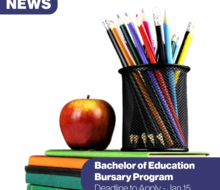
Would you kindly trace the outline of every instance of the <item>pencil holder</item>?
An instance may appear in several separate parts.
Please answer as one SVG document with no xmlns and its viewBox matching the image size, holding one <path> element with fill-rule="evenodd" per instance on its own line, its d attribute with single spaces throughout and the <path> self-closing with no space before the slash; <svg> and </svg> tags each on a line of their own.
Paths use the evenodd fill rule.
<svg viewBox="0 0 220 190">
<path fill-rule="evenodd" d="M 187 74 L 190 70 L 190 67 L 173 64 L 166 64 L 162 65 L 156 64 L 152 65 L 140 65 L 128 67 L 119 70 L 119 72 L 122 76 L 123 84 L 123 144 L 122 151 L 172 151 L 183 152 L 188 151 L 188 120 L 187 97 Z"/>
</svg>

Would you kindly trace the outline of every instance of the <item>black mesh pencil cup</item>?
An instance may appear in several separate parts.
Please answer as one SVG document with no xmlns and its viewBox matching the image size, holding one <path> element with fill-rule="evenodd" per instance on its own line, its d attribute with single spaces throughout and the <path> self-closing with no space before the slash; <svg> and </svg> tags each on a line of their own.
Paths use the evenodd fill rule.
<svg viewBox="0 0 220 190">
<path fill-rule="evenodd" d="M 190 69 L 190 67 L 172 64 L 165 64 L 163 65 L 155 64 L 153 65 L 141 65 L 128 67 L 118 70 L 122 74 L 123 86 L 123 144 L 122 151 L 174 151 L 181 152 L 188 151 L 188 121 L 187 98 L 187 74 Z"/>
</svg>

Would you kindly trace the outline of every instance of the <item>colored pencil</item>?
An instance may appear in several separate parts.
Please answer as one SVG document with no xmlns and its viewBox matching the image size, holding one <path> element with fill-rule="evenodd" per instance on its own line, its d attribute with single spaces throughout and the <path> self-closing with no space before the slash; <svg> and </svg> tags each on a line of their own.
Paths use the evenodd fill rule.
<svg viewBox="0 0 220 190">
<path fill-rule="evenodd" d="M 166 63 L 166 59 L 164 46 L 163 37 L 161 22 L 161 17 L 160 13 L 159 8 L 154 8 L 153 11 L 153 15 L 155 26 L 157 37 L 158 44 L 159 58 L 158 64 L 162 64 Z"/>
<path fill-rule="evenodd" d="M 179 38 L 177 38 L 177 42 L 176 43 L 174 52 L 173 57 L 174 62 L 175 60 L 178 52 L 179 46 Z"/>
<path fill-rule="evenodd" d="M 161 87 L 162 87 L 165 92 L 166 90 L 166 93 L 165 93 L 168 98 L 169 94 L 164 81 L 162 74 L 157 70 L 154 72 L 156 72 L 157 78 L 155 76 L 153 71 L 147 71 L 148 74 L 153 85 L 162 104 L 173 127 L 174 127 L 176 134 L 178 137 L 182 145 L 185 146 L 185 138 L 183 134 L 184 133 L 181 133 L 179 128 L 181 128 L 178 120 L 177 123 L 176 123 L 169 106 L 168 105 L 164 95 L 161 89 Z M 133 32 L 132 22 L 130 18 L 128 16 L 126 17 L 128 28 L 129 26 L 130 31 L 140 55 L 143 63 L 145 64 L 149 64 L 149 63 L 144 53 L 144 51 L 139 39 L 135 32 Z M 160 88 L 160 85 L 158 83 L 158 81 L 160 82 L 161 86 Z M 171 99 L 170 101 L 170 105 L 172 103 Z M 155 61 L 156 60 L 152 61 L 155 62 Z M 178 122 L 178 126 L 177 124 Z M 175 110 L 174 111 L 175 113 Z"/>
<path fill-rule="evenodd" d="M 103 17 L 101 20 L 104 26 L 104 28 L 105 28 L 114 48 L 117 53 L 123 67 L 126 67 L 127 65 L 127 63 L 125 59 L 119 46 L 118 45 L 117 41 L 115 39 L 111 30 L 111 27 L 109 21 L 106 17 Z"/>
<path fill-rule="evenodd" d="M 140 40 L 138 36 L 138 34 L 135 28 L 133 23 L 128 15 L 125 13 L 127 25 L 129 29 L 130 33 L 132 36 L 133 40 L 135 44 L 139 54 L 142 60 L 143 57 L 145 57 L 145 59 L 147 59 L 145 53 L 144 54 L 144 49 Z M 141 48 L 141 52 L 140 50 Z"/>
<path fill-rule="evenodd" d="M 138 16 L 137 14 L 136 16 L 137 20 L 137 24 L 141 35 L 145 46 L 147 52 L 151 63 L 157 63 L 156 57 L 153 49 L 153 46 L 152 46 L 147 34 L 147 33 L 144 26 L 141 21 L 139 17 Z"/>
<path fill-rule="evenodd" d="M 148 20 L 145 14 L 143 8 L 142 10 L 142 19 L 143 25 L 146 31 L 148 37 L 151 44 L 152 49 L 154 46 L 152 39 L 150 27 Z M 155 52 L 153 48 L 154 55 L 155 54 L 156 55 L 156 53 L 155 53 L 156 51 Z"/>
<path fill-rule="evenodd" d="M 172 64 L 174 63 L 173 58 L 171 43 L 170 34 L 170 28 L 169 23 L 166 12 L 164 12 L 164 25 L 163 23 L 164 29 L 165 45 L 166 49 L 165 47 L 167 58 L 167 62 L 168 64 Z M 174 72 L 173 70 L 169 70 L 168 73 L 169 83 L 171 94 L 171 98 L 176 112 L 177 118 L 178 116 L 178 109 L 177 102 L 176 89 L 175 85 Z"/>
<path fill-rule="evenodd" d="M 163 22 L 164 30 L 165 46 L 165 50 L 167 57 L 167 63 L 172 64 L 173 64 L 172 48 L 171 45 L 170 29 L 169 22 L 165 11 L 164 13 L 164 24 Z"/>
<path fill-rule="evenodd" d="M 117 28 L 113 22 L 111 21 L 110 20 L 110 24 L 112 32 L 122 52 L 122 54 L 123 54 L 128 65 L 129 66 L 137 65 L 136 64 L 134 60 L 130 54 L 126 45 L 121 37 L 121 36 Z"/>
<path fill-rule="evenodd" d="M 180 56 L 182 53 L 183 48 L 186 41 L 187 37 L 191 31 L 195 24 L 195 21 L 194 20 L 190 20 L 187 27 L 184 37 L 184 38 L 180 47 L 178 55 L 176 59 L 175 63 L 178 64 Z"/>
<path fill-rule="evenodd" d="M 132 21 L 131 24 L 133 28 L 133 29 L 137 36 L 138 36 L 138 34 L 134 25 Z M 129 18 L 128 14 L 126 12 L 125 15 L 127 20 L 127 16 Z"/>
<path fill-rule="evenodd" d="M 124 36 L 126 41 L 127 41 L 127 44 L 136 63 L 138 64 L 142 64 L 142 62 L 135 46 L 126 27 L 124 23 L 121 18 L 117 15 L 118 19 L 119 26 Z"/>
<path fill-rule="evenodd" d="M 178 62 L 177 64 L 182 65 L 184 64 L 185 60 L 189 50 L 191 44 L 193 39 L 194 33 L 194 26 L 193 28 L 187 37 L 187 38 L 184 45 L 183 49 Z M 179 78 L 180 72 L 181 71 L 175 71 L 175 84 L 177 84 Z"/>
</svg>

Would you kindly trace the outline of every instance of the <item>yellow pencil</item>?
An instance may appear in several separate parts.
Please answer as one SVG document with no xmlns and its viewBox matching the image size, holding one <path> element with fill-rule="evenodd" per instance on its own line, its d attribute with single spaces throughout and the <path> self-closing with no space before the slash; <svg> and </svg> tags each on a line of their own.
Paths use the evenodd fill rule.
<svg viewBox="0 0 220 190">
<path fill-rule="evenodd" d="M 182 65 L 184 65 L 185 60 L 189 50 L 191 43 L 193 39 L 194 33 L 194 26 L 193 28 L 187 37 L 187 38 L 185 43 L 181 54 L 179 60 L 177 64 Z M 177 83 L 179 78 L 180 72 L 181 71 L 175 71 L 175 86 Z"/>
</svg>

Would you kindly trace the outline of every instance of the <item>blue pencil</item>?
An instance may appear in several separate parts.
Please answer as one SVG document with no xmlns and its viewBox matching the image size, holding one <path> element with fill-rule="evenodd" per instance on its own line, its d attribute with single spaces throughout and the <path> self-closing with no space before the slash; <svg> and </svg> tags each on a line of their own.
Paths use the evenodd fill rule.
<svg viewBox="0 0 220 190">
<path fill-rule="evenodd" d="M 161 102 L 164 108 L 171 123 L 178 137 L 178 138 L 183 146 L 185 146 L 185 143 L 181 135 L 177 125 L 173 116 L 170 110 L 166 100 L 161 89 L 155 76 L 153 71 L 147 71 L 148 74 L 156 91 Z M 143 63 L 144 64 L 149 64 L 149 63 L 144 52 L 144 50 L 139 38 L 136 32 L 135 31 L 134 26 L 132 22 L 128 16 L 126 15 L 127 24 L 134 41 L 135 44 L 137 48 Z M 175 83 L 174 84 L 175 86 Z"/>
<path fill-rule="evenodd" d="M 163 23 L 164 29 L 165 46 L 167 61 L 168 64 L 172 64 L 174 63 L 173 58 L 171 44 L 171 40 L 170 31 L 169 22 L 167 18 L 166 12 L 165 11 L 164 18 L 164 25 Z M 174 75 L 174 71 L 172 70 L 171 69 L 168 73 L 170 87 L 171 89 L 171 98 L 176 112 L 177 118 L 178 116 L 178 109 L 177 102 L 176 91 Z"/>
</svg>

